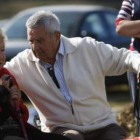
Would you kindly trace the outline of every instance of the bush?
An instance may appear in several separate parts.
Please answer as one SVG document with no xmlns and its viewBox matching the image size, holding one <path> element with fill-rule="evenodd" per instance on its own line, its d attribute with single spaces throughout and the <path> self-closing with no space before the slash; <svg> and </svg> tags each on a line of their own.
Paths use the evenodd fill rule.
<svg viewBox="0 0 140 140">
<path fill-rule="evenodd" d="M 126 130 L 127 134 L 127 138 L 131 138 L 135 137 L 136 129 L 137 123 L 136 125 L 136 120 L 134 114 L 134 109 L 133 104 L 130 104 L 126 106 L 126 108 L 125 106 L 123 110 L 116 115 L 116 117 L 120 125 Z"/>
</svg>

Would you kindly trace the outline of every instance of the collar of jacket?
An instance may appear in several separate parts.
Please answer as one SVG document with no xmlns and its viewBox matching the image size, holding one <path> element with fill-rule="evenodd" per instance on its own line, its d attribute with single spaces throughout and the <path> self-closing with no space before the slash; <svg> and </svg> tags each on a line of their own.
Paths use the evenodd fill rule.
<svg viewBox="0 0 140 140">
<path fill-rule="evenodd" d="M 76 50 L 78 46 L 77 45 L 78 41 L 76 40 L 79 38 L 68 38 L 62 35 L 61 34 L 61 38 L 64 44 L 65 48 L 66 54 L 71 53 L 72 53 Z M 31 61 L 35 61 L 38 62 L 39 61 L 38 57 L 37 59 L 30 48 L 29 55 L 28 53 L 27 59 Z"/>
</svg>

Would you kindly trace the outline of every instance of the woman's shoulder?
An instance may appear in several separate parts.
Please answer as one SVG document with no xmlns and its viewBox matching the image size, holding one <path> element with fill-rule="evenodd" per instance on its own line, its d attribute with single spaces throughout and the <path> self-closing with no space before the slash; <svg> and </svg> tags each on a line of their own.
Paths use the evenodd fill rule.
<svg viewBox="0 0 140 140">
<path fill-rule="evenodd" d="M 10 73 L 4 66 L 0 71 L 0 77 L 4 74 L 10 74 Z"/>
</svg>

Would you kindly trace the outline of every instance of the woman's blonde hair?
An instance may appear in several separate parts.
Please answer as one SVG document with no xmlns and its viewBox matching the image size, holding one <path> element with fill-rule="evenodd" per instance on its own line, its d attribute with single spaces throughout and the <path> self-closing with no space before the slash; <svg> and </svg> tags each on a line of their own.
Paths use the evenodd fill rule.
<svg viewBox="0 0 140 140">
<path fill-rule="evenodd" d="M 2 28 L 0 28 L 0 39 L 7 40 L 7 38 Z"/>
</svg>

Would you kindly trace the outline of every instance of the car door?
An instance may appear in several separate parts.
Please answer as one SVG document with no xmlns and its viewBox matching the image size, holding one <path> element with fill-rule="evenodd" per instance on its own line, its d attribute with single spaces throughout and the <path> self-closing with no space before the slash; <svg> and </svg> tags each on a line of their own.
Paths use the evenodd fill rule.
<svg viewBox="0 0 140 140">
<path fill-rule="evenodd" d="M 109 32 L 107 30 L 106 25 L 103 20 L 102 17 L 102 12 L 100 11 L 96 11 L 88 13 L 87 13 L 81 21 L 81 24 L 79 28 L 78 35 L 82 37 L 87 36 L 89 36 L 94 38 L 98 40 L 98 41 L 102 41 L 106 42 L 107 39 L 108 41 L 109 36 Z"/>
</svg>

